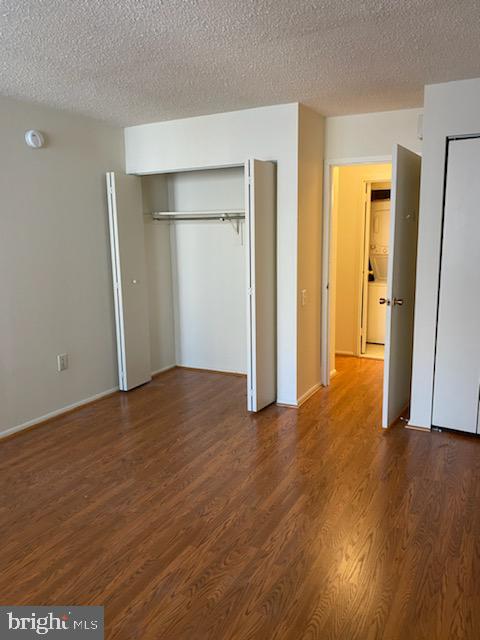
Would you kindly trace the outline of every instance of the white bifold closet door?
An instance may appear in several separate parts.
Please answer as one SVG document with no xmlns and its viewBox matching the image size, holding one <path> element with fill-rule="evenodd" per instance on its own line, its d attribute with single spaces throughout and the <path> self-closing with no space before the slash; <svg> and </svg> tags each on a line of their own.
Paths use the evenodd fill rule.
<svg viewBox="0 0 480 640">
<path fill-rule="evenodd" d="M 247 256 L 247 342 L 248 346 L 247 363 L 247 407 L 249 411 L 258 411 L 276 400 L 276 207 L 276 182 L 275 165 L 271 162 L 255 160 L 248 160 L 245 165 L 245 188 Z"/>
<path fill-rule="evenodd" d="M 480 137 L 450 140 L 448 146 L 442 247 L 434 385 L 433 412 L 432 425 L 474 433 L 479 433 L 480 345 L 480 144 Z"/>
<path fill-rule="evenodd" d="M 110 235 L 118 363 L 119 389 L 126 391 L 145 383 L 151 380 L 150 349 L 145 251 L 141 185 L 139 177 L 110 172 L 106 174 Z"/>
</svg>

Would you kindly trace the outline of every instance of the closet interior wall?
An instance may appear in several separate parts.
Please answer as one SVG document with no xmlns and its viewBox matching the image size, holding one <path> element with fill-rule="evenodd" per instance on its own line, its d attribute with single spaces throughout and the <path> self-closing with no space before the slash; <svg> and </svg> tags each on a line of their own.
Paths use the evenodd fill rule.
<svg viewBox="0 0 480 640">
<path fill-rule="evenodd" d="M 146 262 L 147 270 L 151 356 L 152 374 L 176 365 L 172 275 L 170 229 L 168 222 L 155 222 L 150 215 L 152 211 L 168 209 L 168 182 L 165 174 L 141 177 L 144 220 Z"/>
<path fill-rule="evenodd" d="M 247 348 L 246 325 L 246 265 L 244 221 L 154 221 L 151 216 L 152 211 L 173 211 L 178 212 L 244 209 L 244 167 L 142 176 L 142 185 L 149 300 L 152 370 L 158 371 L 174 365 L 245 374 Z"/>
</svg>

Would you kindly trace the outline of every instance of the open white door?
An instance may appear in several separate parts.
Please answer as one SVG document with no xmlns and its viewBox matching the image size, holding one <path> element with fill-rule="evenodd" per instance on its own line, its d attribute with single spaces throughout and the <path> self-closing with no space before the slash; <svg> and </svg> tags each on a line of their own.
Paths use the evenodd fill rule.
<svg viewBox="0 0 480 640">
<path fill-rule="evenodd" d="M 248 351 L 247 374 L 247 407 L 249 411 L 258 411 L 275 401 L 276 397 L 276 214 L 275 165 L 271 162 L 248 160 L 245 167 L 246 197 L 247 283 L 247 329 Z"/>
<path fill-rule="evenodd" d="M 106 174 L 110 235 L 118 361 L 119 381 L 119 388 L 124 391 L 129 390 L 151 380 L 148 309 L 145 255 L 141 184 L 139 177 L 110 173 Z"/>
<path fill-rule="evenodd" d="M 409 404 L 410 398 L 414 312 L 419 201 L 421 162 L 420 156 L 396 144 L 392 156 L 392 184 L 387 286 L 387 297 L 385 301 L 387 305 L 385 344 L 382 425 L 385 429 L 396 421 Z"/>
</svg>

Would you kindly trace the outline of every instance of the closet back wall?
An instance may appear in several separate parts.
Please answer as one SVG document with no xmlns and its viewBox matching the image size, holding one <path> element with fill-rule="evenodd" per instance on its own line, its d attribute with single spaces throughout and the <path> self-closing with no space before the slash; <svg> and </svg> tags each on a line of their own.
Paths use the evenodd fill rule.
<svg viewBox="0 0 480 640">
<path fill-rule="evenodd" d="M 149 277 L 150 317 L 152 341 L 152 359 L 154 370 L 159 370 L 174 363 L 184 366 L 242 373 L 246 373 L 246 257 L 243 239 L 244 223 L 240 223 L 239 236 L 231 223 L 218 221 L 154 222 L 146 216 L 146 242 Z M 144 210 L 194 211 L 203 210 L 244 209 L 244 190 L 243 167 L 235 168 L 177 173 L 144 177 Z"/>
</svg>

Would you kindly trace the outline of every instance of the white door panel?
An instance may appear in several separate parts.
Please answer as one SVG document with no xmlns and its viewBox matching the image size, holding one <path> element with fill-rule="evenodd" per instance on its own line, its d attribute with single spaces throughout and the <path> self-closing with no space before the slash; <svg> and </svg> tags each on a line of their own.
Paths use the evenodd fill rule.
<svg viewBox="0 0 480 640">
<path fill-rule="evenodd" d="M 141 184 L 139 177 L 110 172 L 106 175 L 112 263 L 119 377 L 119 386 L 121 390 L 128 390 L 151 380 L 150 350 L 146 272 Z"/>
<path fill-rule="evenodd" d="M 247 269 L 247 332 L 248 356 L 247 377 L 248 411 L 258 411 L 276 400 L 276 208 L 275 167 L 274 163 L 248 159 L 245 166 L 246 199 Z"/>
<path fill-rule="evenodd" d="M 421 158 L 416 153 L 395 144 L 392 156 L 392 183 L 387 286 L 387 299 L 382 424 L 384 428 L 394 423 L 408 405 L 410 400 L 415 288 Z"/>
<path fill-rule="evenodd" d="M 367 328 L 367 342 L 385 345 L 386 308 L 386 305 L 380 304 L 380 298 L 387 298 L 387 287 L 386 283 L 376 282 L 370 282 L 368 285 L 368 305 Z"/>
<path fill-rule="evenodd" d="M 434 425 L 473 433 L 478 432 L 480 369 L 480 276 L 480 182 L 479 178 L 480 156 L 480 138 L 449 140 L 445 199 L 439 301 L 432 421 Z"/>
</svg>

